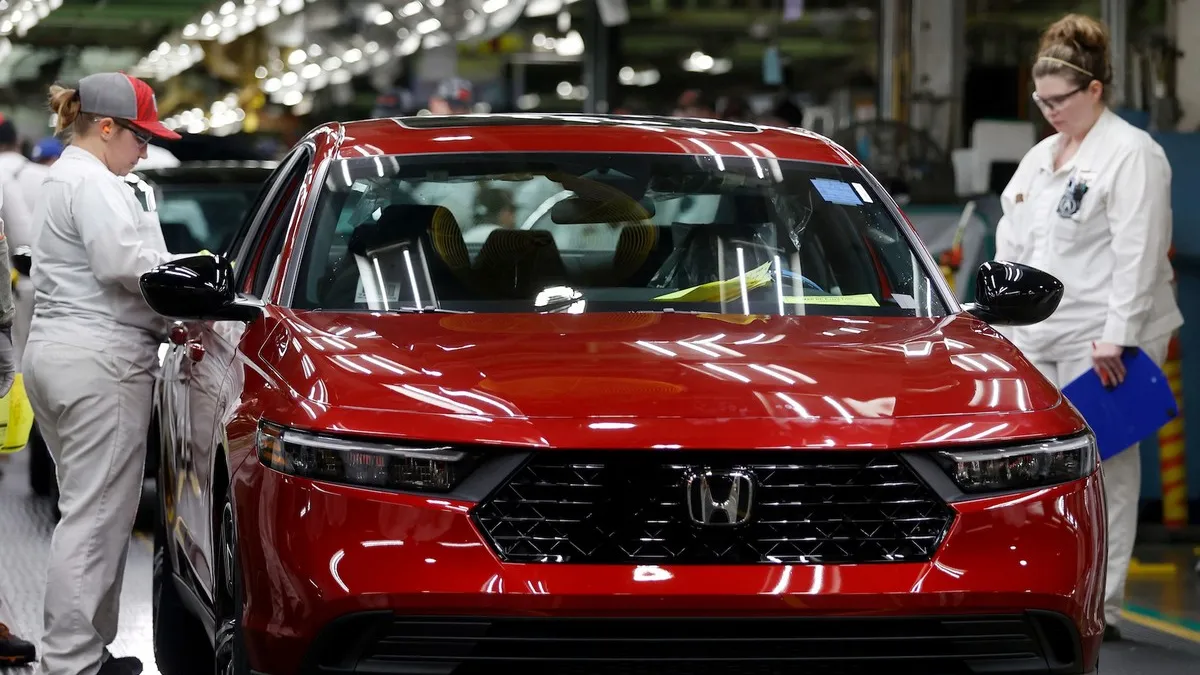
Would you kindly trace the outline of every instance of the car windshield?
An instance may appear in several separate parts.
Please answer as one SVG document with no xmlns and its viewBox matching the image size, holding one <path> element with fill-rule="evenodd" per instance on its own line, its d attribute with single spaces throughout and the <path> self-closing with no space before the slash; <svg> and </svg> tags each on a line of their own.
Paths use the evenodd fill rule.
<svg viewBox="0 0 1200 675">
<path fill-rule="evenodd" d="M 941 316 L 948 311 L 903 231 L 860 172 L 852 167 L 748 156 L 583 153 L 451 154 L 350 158 L 332 163 L 305 245 L 292 306 L 302 309 L 349 311 L 558 312 L 669 311 L 753 315 L 832 314 L 878 316 Z"/>
</svg>

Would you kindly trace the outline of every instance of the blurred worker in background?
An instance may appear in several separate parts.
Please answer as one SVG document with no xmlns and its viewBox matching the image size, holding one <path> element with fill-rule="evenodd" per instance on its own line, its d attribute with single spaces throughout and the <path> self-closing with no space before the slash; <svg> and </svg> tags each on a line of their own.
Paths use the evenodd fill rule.
<svg viewBox="0 0 1200 675">
<path fill-rule="evenodd" d="M 53 136 L 40 139 L 33 147 L 30 154 L 30 159 L 39 164 L 47 167 L 51 165 L 61 156 L 64 146 L 61 140 Z"/>
<path fill-rule="evenodd" d="M 479 186 L 476 196 L 473 226 L 463 232 L 463 238 L 466 243 L 483 244 L 492 231 L 499 229 L 512 229 L 516 228 L 514 200 L 510 191 L 502 188 L 486 186 Z"/>
<path fill-rule="evenodd" d="M 676 117 L 710 119 L 716 117 L 715 107 L 705 95 L 699 89 L 691 89 L 683 92 L 679 97 L 672 115 Z"/>
<path fill-rule="evenodd" d="M 16 127 L 10 119 L 0 115 L 0 188 L 3 192 L 3 199 L 0 205 L 0 218 L 4 220 L 5 233 L 9 243 L 10 252 L 22 246 L 28 246 L 32 222 L 30 204 L 24 193 L 22 177 L 31 164 L 30 160 L 20 153 L 20 145 Z"/>
<path fill-rule="evenodd" d="M 0 281 L 0 398 L 8 394 L 15 380 L 16 364 L 13 349 L 12 328 L 15 312 L 11 285 Z M 3 621 L 5 608 L 4 598 L 0 595 L 0 668 L 22 666 L 33 662 L 36 657 L 36 650 L 34 645 L 13 633 Z M 0 177 L 5 189 L 0 190 L 0 221 L 0 253 L 0 276 L 11 278 L 11 271 L 9 245 L 5 232 L 8 217 L 6 211 L 11 205 L 8 199 L 10 192 L 7 185 L 12 181 L 5 177 Z M 16 147 L 16 134 L 10 121 L 4 119 L 0 124 L 0 147 Z M 5 143 L 11 137 L 11 144 Z"/>
<path fill-rule="evenodd" d="M 1124 349 L 1138 346 L 1160 365 L 1164 362 L 1170 337 L 1183 323 L 1171 286 L 1172 271 L 1168 258 L 1172 228 L 1171 169 L 1163 150 L 1151 137 L 1111 112 L 1105 103 L 1111 76 L 1108 33 L 1104 26 L 1089 17 L 1070 14 L 1045 31 L 1033 72 L 1036 102 L 1057 133 L 1038 144 L 1024 158 L 1002 195 L 1004 215 L 998 225 L 996 259 L 1025 263 L 1051 273 L 1064 282 L 1065 294 L 1055 315 L 1035 326 L 1003 330 L 1046 376 L 1061 388 L 1092 368 L 1110 385 L 1120 384 L 1126 373 L 1121 358 Z M 1140 483 L 1140 455 L 1136 445 L 1102 462 L 1108 517 L 1108 562 L 1105 598 L 1106 640 L 1117 640 L 1127 572 L 1135 539 Z"/>
<path fill-rule="evenodd" d="M 431 181 L 427 181 L 416 187 L 412 196 L 418 203 L 443 206 L 450 210 L 461 227 L 469 227 L 474 221 L 475 200 L 478 186 L 472 184 L 446 183 L 439 184 Z M 473 104 L 473 87 L 470 81 L 456 77 L 440 82 L 428 102 L 428 115 L 454 115 L 471 113 Z"/>
<path fill-rule="evenodd" d="M 473 87 L 470 81 L 460 78 L 450 78 L 440 83 L 429 101 L 429 110 L 432 115 L 470 114 L 474 104 L 473 95 Z"/>
<path fill-rule="evenodd" d="M 18 371 L 25 352 L 25 341 L 29 336 L 29 323 L 34 313 L 34 288 L 29 280 L 29 252 L 34 236 L 34 207 L 48 169 L 28 160 L 20 153 L 16 127 L 11 120 L 0 118 L 0 191 L 5 194 L 0 205 L 0 219 L 4 220 L 8 249 L 6 260 L 17 274 L 11 274 L 13 301 L 17 313 L 12 322 L 12 342 Z"/>
<path fill-rule="evenodd" d="M 49 171 L 42 192 L 31 274 L 35 295 L 35 309 L 23 363 L 26 388 L 42 436 L 56 465 L 62 516 L 53 534 L 48 562 L 41 664 L 46 675 L 137 675 L 143 667 L 135 657 L 114 658 L 107 650 L 116 635 L 124 568 L 142 484 L 153 386 L 158 366 L 157 351 L 168 330 L 168 322 L 145 305 L 139 289 L 139 276 L 159 264 L 179 257 L 168 254 L 156 215 L 145 212 L 122 178 L 145 156 L 151 138 L 180 138 L 159 121 L 153 90 L 144 82 L 121 73 L 100 73 L 83 78 L 76 89 L 51 87 L 50 106 L 57 116 L 58 132 L 69 132 L 69 144 Z"/>
</svg>

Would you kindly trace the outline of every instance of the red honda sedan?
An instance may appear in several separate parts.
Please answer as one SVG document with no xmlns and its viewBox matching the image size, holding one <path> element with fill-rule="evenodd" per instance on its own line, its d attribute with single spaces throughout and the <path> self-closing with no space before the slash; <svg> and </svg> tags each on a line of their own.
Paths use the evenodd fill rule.
<svg viewBox="0 0 1200 675">
<path fill-rule="evenodd" d="M 168 675 L 205 670 L 229 673 L 838 673 L 1093 673 L 1101 640 L 1106 538 L 1096 445 L 1084 421 L 993 326 L 1038 323 L 1056 309 L 1064 287 L 1044 271 L 992 261 L 978 270 L 978 302 L 960 307 L 893 200 L 845 149 L 809 132 L 698 120 L 603 116 L 499 115 L 390 119 L 326 125 L 310 133 L 277 168 L 227 251 L 163 264 L 141 279 L 147 302 L 176 323 L 155 405 L 163 504 L 156 538 L 155 637 L 160 669 Z"/>
</svg>

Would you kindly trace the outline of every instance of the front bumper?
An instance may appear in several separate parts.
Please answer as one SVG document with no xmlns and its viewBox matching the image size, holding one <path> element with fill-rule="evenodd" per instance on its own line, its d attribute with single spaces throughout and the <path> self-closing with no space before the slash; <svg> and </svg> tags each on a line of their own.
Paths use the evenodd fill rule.
<svg viewBox="0 0 1200 675">
<path fill-rule="evenodd" d="M 759 673 L 782 663 L 805 673 L 911 672 L 932 673 L 1086 673 L 1096 666 L 1103 629 L 1102 596 L 1105 553 L 1102 486 L 1098 475 L 1052 488 L 954 504 L 954 523 L 930 562 L 821 565 L 610 565 L 501 562 L 470 517 L 472 502 L 369 491 L 315 483 L 270 471 L 251 461 L 236 490 L 247 594 L 246 635 L 252 665 L 264 672 L 368 672 L 453 673 L 515 669 L 570 673 Z"/>
</svg>

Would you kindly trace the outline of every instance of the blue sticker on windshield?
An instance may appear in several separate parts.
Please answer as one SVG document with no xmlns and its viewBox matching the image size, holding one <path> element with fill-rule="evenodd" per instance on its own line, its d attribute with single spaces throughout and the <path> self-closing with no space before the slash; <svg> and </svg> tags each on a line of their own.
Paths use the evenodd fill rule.
<svg viewBox="0 0 1200 675">
<path fill-rule="evenodd" d="M 815 178 L 810 181 L 820 194 L 827 202 L 840 205 L 859 206 L 863 204 L 862 200 L 852 187 L 847 183 L 839 180 L 820 178 Z"/>
</svg>

